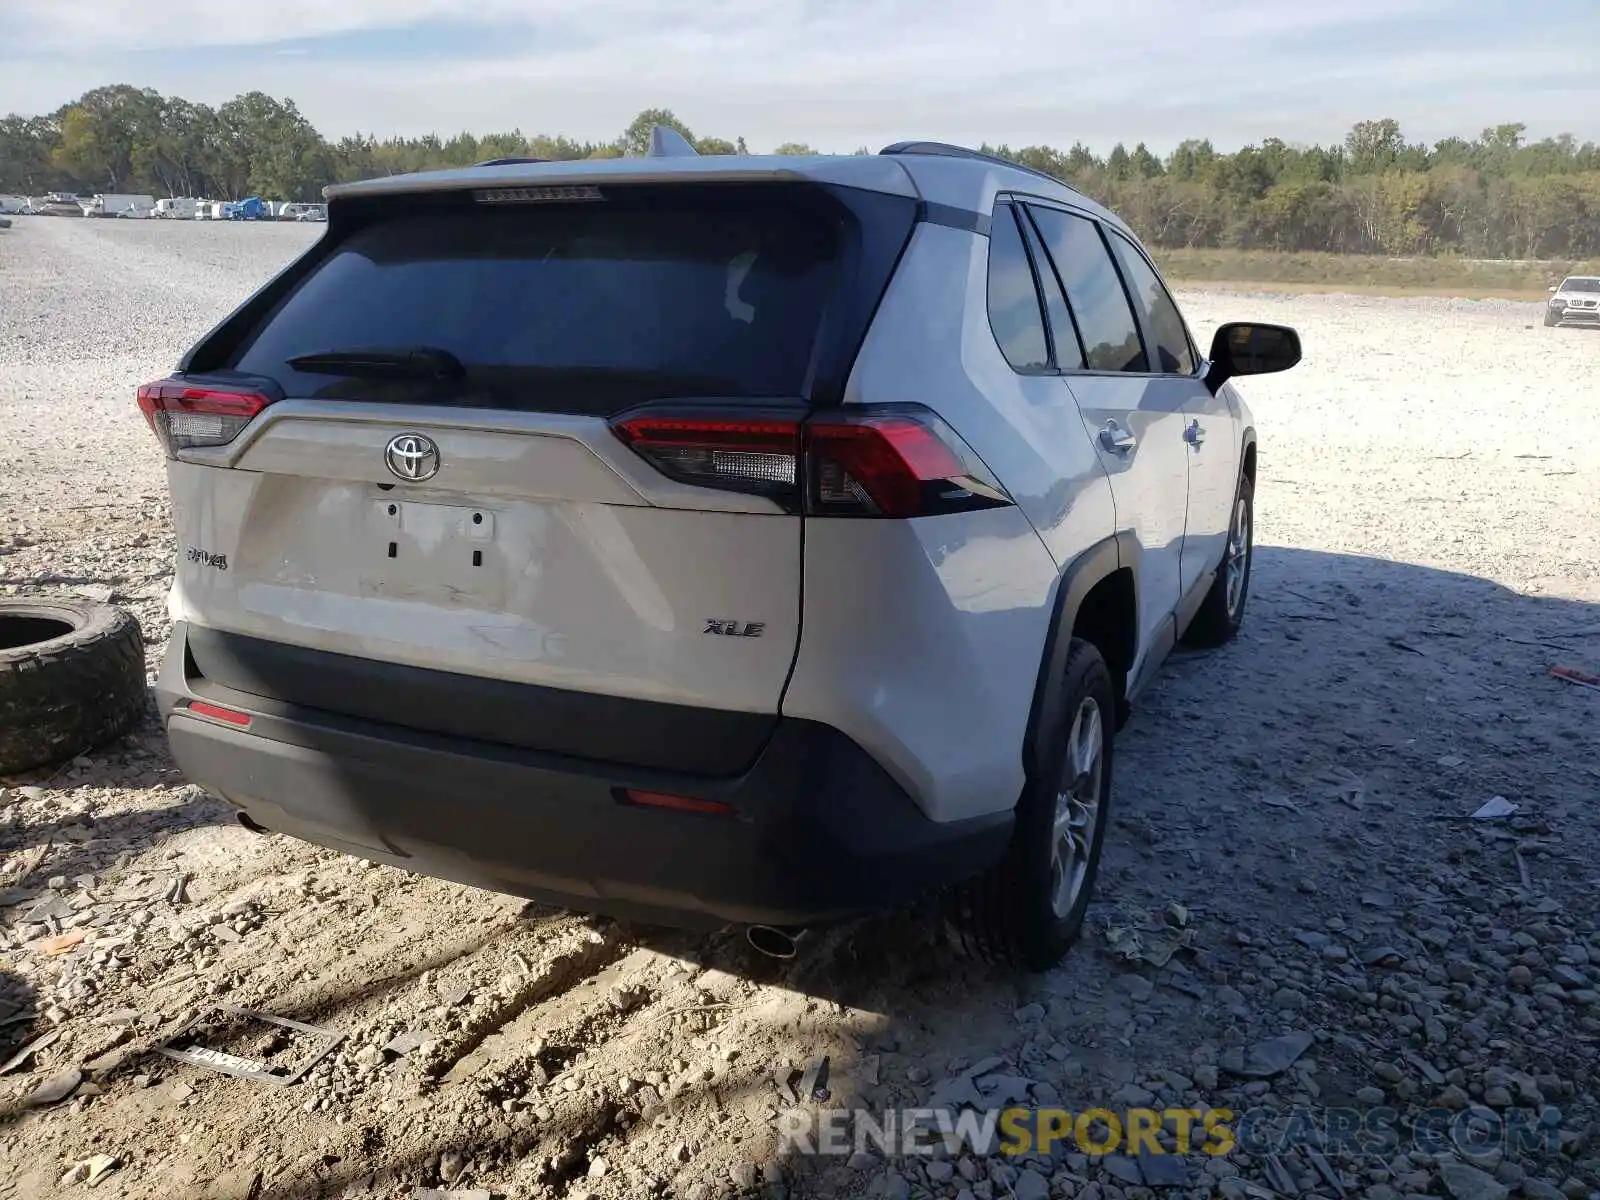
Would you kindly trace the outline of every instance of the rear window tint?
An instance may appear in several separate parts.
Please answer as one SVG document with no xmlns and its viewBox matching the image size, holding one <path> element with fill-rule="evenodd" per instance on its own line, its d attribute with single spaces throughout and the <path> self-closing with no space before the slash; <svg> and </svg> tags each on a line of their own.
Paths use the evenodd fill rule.
<svg viewBox="0 0 1600 1200">
<path fill-rule="evenodd" d="M 837 225 L 818 214 L 784 204 L 675 205 L 659 199 L 652 203 L 459 208 L 389 217 L 354 233 L 276 308 L 233 358 L 234 369 L 275 378 L 290 396 L 430 403 L 603 414 L 649 399 L 694 396 L 761 399 L 803 395 L 837 273 Z M 448 350 L 467 366 L 464 380 L 399 381 L 297 372 L 287 360 L 317 351 L 417 346 Z"/>
</svg>

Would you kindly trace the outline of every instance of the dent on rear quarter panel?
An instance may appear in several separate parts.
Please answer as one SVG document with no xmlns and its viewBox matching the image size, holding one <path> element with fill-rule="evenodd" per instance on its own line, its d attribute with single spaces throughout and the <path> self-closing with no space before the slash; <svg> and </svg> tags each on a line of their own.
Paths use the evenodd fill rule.
<svg viewBox="0 0 1600 1200">
<path fill-rule="evenodd" d="M 805 611 L 800 649 L 783 705 L 783 714 L 828 723 L 854 739 L 896 778 L 931 820 L 950 821 L 1013 808 L 1023 787 L 1023 745 L 1058 572 L 1019 509 L 1003 508 L 904 521 L 808 518 L 805 539 Z"/>
</svg>

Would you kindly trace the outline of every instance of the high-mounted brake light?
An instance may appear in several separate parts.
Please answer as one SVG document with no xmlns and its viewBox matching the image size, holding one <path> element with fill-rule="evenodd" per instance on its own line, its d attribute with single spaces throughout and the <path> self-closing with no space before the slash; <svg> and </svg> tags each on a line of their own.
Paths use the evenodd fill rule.
<svg viewBox="0 0 1600 1200">
<path fill-rule="evenodd" d="M 169 458 L 183 449 L 224 445 L 232 441 L 254 417 L 272 402 L 260 392 L 209 385 L 192 385 L 172 380 L 163 380 L 141 386 L 137 394 L 138 405 Z"/>
<path fill-rule="evenodd" d="M 602 201 L 604 197 L 600 189 L 591 185 L 568 185 L 564 186 L 508 187 L 474 190 L 472 196 L 476 202 L 487 204 L 549 203 L 581 201 Z"/>
<path fill-rule="evenodd" d="M 612 425 L 617 436 L 665 475 L 685 483 L 766 496 L 790 511 L 814 515 L 906 518 L 1009 504 L 1011 499 L 973 452 L 948 425 L 922 406 L 906 405 L 801 416 L 677 409 L 647 409 L 621 418 Z"/>
</svg>

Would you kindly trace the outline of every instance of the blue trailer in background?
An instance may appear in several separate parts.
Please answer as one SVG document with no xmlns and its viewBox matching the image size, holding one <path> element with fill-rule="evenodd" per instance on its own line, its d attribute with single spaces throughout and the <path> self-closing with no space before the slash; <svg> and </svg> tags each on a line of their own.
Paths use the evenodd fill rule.
<svg viewBox="0 0 1600 1200">
<path fill-rule="evenodd" d="M 270 211 L 260 197 L 253 196 L 224 206 L 224 215 L 227 220 L 270 220 Z"/>
</svg>

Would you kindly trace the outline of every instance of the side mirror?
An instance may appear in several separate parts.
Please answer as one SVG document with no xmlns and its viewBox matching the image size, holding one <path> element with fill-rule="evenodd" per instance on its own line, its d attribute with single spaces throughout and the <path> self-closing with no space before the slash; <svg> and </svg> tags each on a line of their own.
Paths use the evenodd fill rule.
<svg viewBox="0 0 1600 1200">
<path fill-rule="evenodd" d="M 1557 286 L 1550 286 L 1548 289 L 1549 293 L 1554 294 L 1559 290 Z"/>
<path fill-rule="evenodd" d="M 1301 361 L 1301 346 L 1297 331 L 1287 326 L 1256 323 L 1229 323 L 1220 327 L 1215 334 L 1210 351 L 1210 367 L 1204 383 L 1213 394 L 1230 378 L 1282 372 L 1292 368 Z"/>
</svg>

